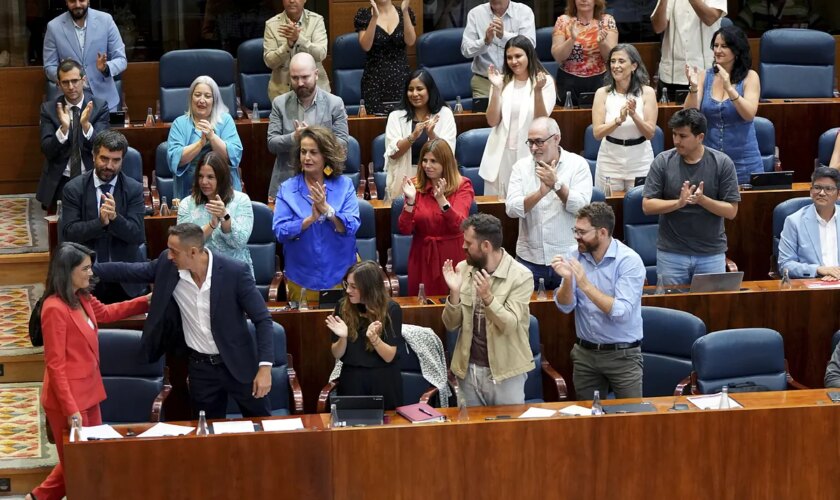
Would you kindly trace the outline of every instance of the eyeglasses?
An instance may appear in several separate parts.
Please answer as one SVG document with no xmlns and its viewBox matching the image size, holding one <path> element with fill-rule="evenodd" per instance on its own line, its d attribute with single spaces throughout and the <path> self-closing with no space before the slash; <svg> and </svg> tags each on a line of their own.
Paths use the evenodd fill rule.
<svg viewBox="0 0 840 500">
<path fill-rule="evenodd" d="M 74 87 L 78 85 L 82 82 L 82 79 L 73 79 L 69 80 L 62 80 L 60 81 L 60 85 L 65 88 L 70 88 Z"/>
<path fill-rule="evenodd" d="M 595 227 L 584 230 L 579 229 L 573 227 L 572 230 L 574 236 L 577 237 L 583 236 L 585 234 L 589 233 L 589 232 L 597 230 Z"/>
<path fill-rule="evenodd" d="M 536 146 L 539 148 L 543 147 L 546 142 L 552 138 L 557 135 L 556 133 L 549 136 L 544 139 L 528 139 L 525 141 L 527 146 L 530 148 L 531 147 Z"/>
<path fill-rule="evenodd" d="M 342 280 L 342 284 L 345 290 L 357 290 L 357 286 L 353 283 L 350 283 L 346 280 Z"/>
<path fill-rule="evenodd" d="M 810 189 L 815 193 L 820 193 L 818 192 L 823 191 L 827 194 L 831 194 L 837 191 L 837 187 L 835 186 L 819 185 L 814 184 L 816 185 L 812 185 Z"/>
</svg>

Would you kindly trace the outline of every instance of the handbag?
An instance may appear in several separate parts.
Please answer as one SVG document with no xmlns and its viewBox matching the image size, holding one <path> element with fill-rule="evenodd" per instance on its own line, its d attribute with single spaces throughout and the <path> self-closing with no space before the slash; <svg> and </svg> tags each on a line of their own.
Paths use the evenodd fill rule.
<svg viewBox="0 0 840 500">
<path fill-rule="evenodd" d="M 43 346 L 43 338 L 41 316 L 42 307 L 45 297 L 41 296 L 32 309 L 31 315 L 29 321 L 29 335 L 31 343 L 34 347 Z"/>
</svg>

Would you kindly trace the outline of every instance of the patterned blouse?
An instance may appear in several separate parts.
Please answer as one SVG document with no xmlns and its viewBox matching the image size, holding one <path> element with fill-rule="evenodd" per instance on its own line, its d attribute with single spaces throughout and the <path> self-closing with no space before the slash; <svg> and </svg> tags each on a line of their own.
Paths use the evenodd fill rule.
<svg viewBox="0 0 840 500">
<path fill-rule="evenodd" d="M 577 35 L 573 48 L 567 59 L 561 64 L 561 69 L 567 73 L 580 77 L 589 77 L 601 74 L 607 70 L 606 63 L 601 54 L 598 41 L 598 30 L 617 31 L 617 27 L 614 18 L 608 14 L 603 14 L 600 21 L 583 24 L 576 19 L 566 15 L 560 16 L 556 22 L 553 34 L 557 35 L 562 33 L 567 39 L 570 35 L 569 30 L 571 23 L 575 23 Z"/>
<path fill-rule="evenodd" d="M 231 216 L 231 233 L 225 233 L 220 226 L 212 232 L 205 244 L 212 252 L 230 257 L 248 263 L 253 276 L 253 264 L 247 244 L 252 231 L 254 218 L 251 201 L 247 194 L 235 190 L 233 198 L 227 205 L 228 212 Z M 210 222 L 211 216 L 207 211 L 205 204 L 196 205 L 193 196 L 187 196 L 180 201 L 177 219 L 178 224 L 189 222 L 194 223 L 202 227 Z"/>
</svg>

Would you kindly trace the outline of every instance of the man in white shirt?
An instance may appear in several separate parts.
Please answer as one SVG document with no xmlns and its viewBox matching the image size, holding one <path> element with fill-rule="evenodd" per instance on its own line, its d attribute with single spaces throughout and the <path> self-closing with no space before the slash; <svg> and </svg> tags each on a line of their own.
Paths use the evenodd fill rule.
<svg viewBox="0 0 840 500">
<path fill-rule="evenodd" d="M 461 53 L 466 58 L 473 58 L 472 68 L 473 76 L 471 81 L 472 97 L 489 97 L 490 83 L 487 77 L 490 64 L 502 71 L 505 59 L 504 48 L 508 40 L 518 35 L 525 35 L 536 48 L 535 22 L 533 11 L 527 5 L 509 0 L 491 0 L 487 3 L 479 5 L 470 10 L 462 38 Z"/>
<path fill-rule="evenodd" d="M 572 230 L 575 223 L 577 211 L 590 202 L 593 183 L 589 166 L 585 159 L 560 147 L 561 132 L 556 121 L 549 117 L 541 117 L 534 120 L 529 128 L 527 141 L 532 157 L 519 160 L 513 167 L 505 203 L 507 216 L 519 219 L 519 232 L 516 250 L 516 259 L 532 271 L 534 278 L 534 288 L 538 288 L 540 278 L 544 279 L 546 289 L 556 289 L 560 284 L 560 278 L 553 270 L 550 264 L 554 255 L 563 255 L 577 246 Z"/>
<path fill-rule="evenodd" d="M 685 64 L 705 70 L 713 65 L 713 53 L 711 48 L 712 36 L 720 28 L 720 18 L 727 14 L 727 0 L 659 0 L 651 16 L 653 28 L 657 34 L 664 33 L 661 48 L 661 59 L 659 65 L 659 92 L 662 87 L 667 87 L 670 101 L 674 100 L 676 90 L 688 90 L 688 82 L 685 72 Z"/>
</svg>

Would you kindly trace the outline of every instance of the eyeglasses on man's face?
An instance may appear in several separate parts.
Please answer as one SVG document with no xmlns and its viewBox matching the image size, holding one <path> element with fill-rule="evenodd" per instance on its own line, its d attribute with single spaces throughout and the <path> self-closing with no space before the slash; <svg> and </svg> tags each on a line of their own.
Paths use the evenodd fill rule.
<svg viewBox="0 0 840 500">
<path fill-rule="evenodd" d="M 834 194 L 837 190 L 836 186 L 827 185 L 813 184 L 810 188 L 812 192 L 817 193 L 822 191 L 828 194 Z"/>
<path fill-rule="evenodd" d="M 573 227 L 572 230 L 574 237 L 580 237 L 593 231 L 597 230 L 598 229 L 594 227 L 587 229 L 581 229 Z"/>
<path fill-rule="evenodd" d="M 529 148 L 535 146 L 539 148 L 543 147 L 547 141 L 548 141 L 552 138 L 558 134 L 555 133 L 543 139 L 526 139 L 526 144 Z"/>
<path fill-rule="evenodd" d="M 78 86 L 82 81 L 82 79 L 70 79 L 68 80 L 62 80 L 60 81 L 60 85 L 65 88 L 72 88 Z"/>
</svg>

